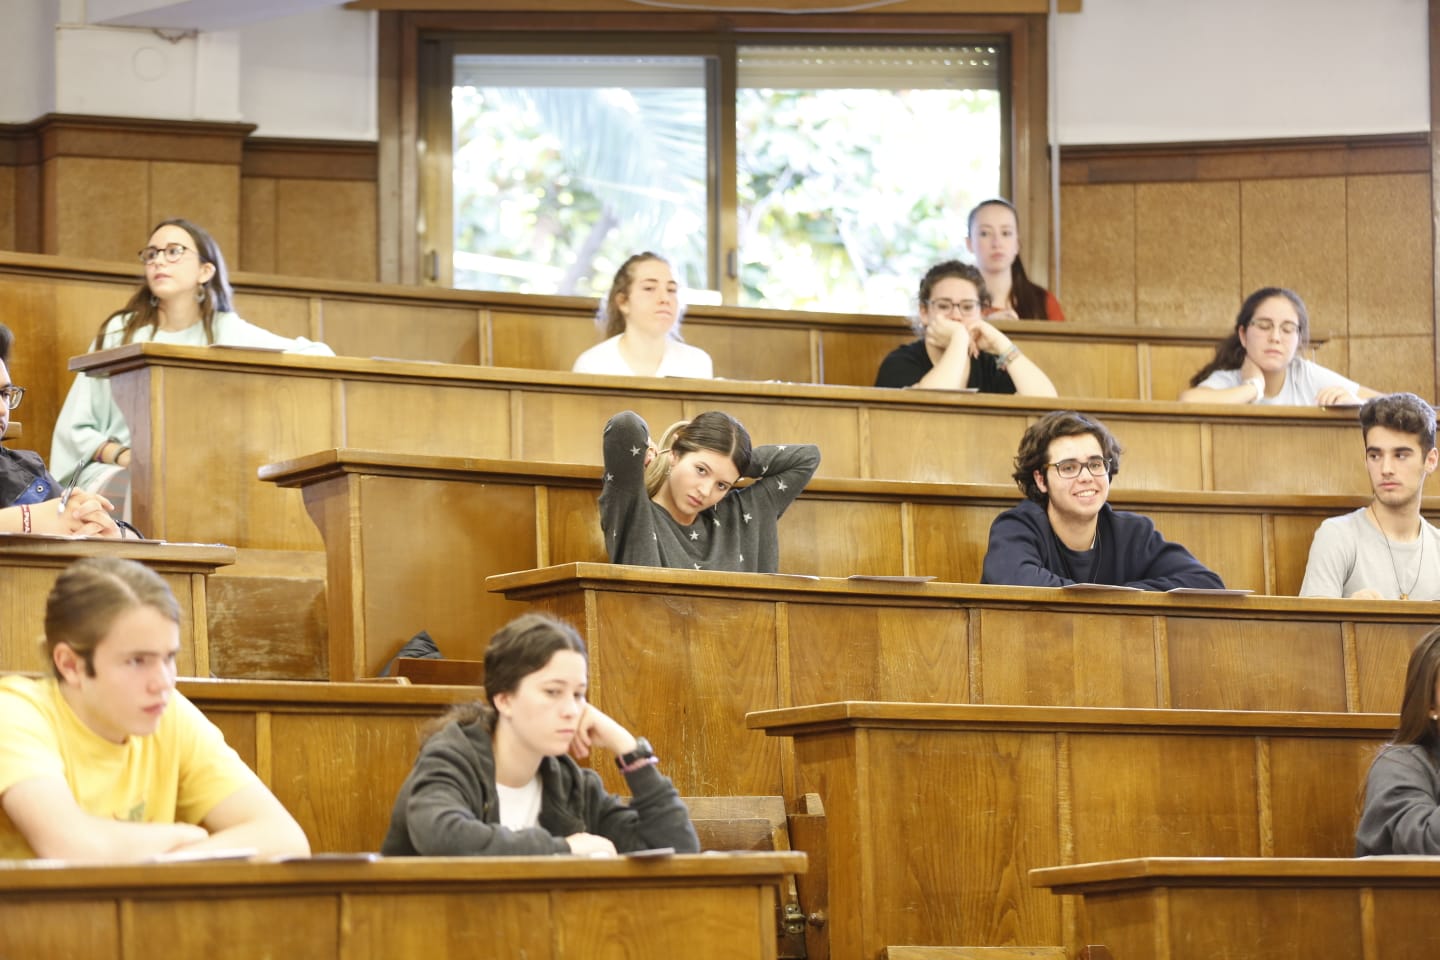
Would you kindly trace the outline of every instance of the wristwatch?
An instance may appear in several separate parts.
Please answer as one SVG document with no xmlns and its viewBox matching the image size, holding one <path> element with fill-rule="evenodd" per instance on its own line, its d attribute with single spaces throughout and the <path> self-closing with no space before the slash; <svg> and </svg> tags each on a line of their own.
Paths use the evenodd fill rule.
<svg viewBox="0 0 1440 960">
<path fill-rule="evenodd" d="M 635 749 L 616 758 L 617 767 L 623 772 L 642 761 L 655 758 L 655 753 L 650 743 L 645 737 L 637 737 Z"/>
</svg>

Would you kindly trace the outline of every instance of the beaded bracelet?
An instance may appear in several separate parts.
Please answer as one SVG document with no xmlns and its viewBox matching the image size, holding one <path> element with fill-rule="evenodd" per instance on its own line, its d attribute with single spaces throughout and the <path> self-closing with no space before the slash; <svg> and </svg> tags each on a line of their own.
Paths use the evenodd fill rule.
<svg viewBox="0 0 1440 960">
<path fill-rule="evenodd" d="M 22 521 L 22 532 L 28 534 L 32 532 L 32 522 L 30 509 L 29 505 L 20 505 Z"/>
</svg>

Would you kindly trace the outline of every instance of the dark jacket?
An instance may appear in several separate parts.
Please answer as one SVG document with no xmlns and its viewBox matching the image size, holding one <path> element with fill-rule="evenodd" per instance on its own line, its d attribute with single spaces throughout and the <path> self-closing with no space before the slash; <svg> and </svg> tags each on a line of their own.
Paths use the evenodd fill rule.
<svg viewBox="0 0 1440 960">
<path fill-rule="evenodd" d="M 22 450 L 10 450 L 0 446 L 0 508 L 24 504 L 31 505 L 59 496 L 63 491 L 57 488 L 56 482 L 48 472 L 42 459 L 36 452 Z"/>
<path fill-rule="evenodd" d="M 1097 517 L 1098 566 L 1090 581 L 1162 592 L 1177 587 L 1204 588 L 1225 588 L 1221 578 L 1202 564 L 1182 546 L 1165 540 L 1146 516 L 1114 510 L 1106 503 Z M 1028 499 L 997 517 L 992 524 L 982 574 L 982 583 L 1027 586 L 1062 586 L 1077 582 L 1065 575 L 1068 567 L 1044 507 Z"/>
<path fill-rule="evenodd" d="M 546 757 L 541 764 L 542 797 L 538 828 L 511 830 L 500 825 L 491 734 L 484 718 L 465 724 L 451 722 L 425 742 L 414 767 L 399 791 L 381 852 L 388 856 L 495 856 L 569 854 L 565 837 L 580 831 L 610 838 L 619 853 L 669 846 L 681 853 L 699 852 L 699 843 L 687 811 L 670 781 L 651 764 L 625 776 L 633 797 L 629 807 L 605 790 L 597 772 L 579 767 L 569 756 Z"/>
</svg>

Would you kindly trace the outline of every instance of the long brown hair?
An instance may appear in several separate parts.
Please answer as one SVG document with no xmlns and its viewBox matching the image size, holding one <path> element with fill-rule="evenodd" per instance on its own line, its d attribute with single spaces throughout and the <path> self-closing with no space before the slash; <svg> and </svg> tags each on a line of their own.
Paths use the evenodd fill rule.
<svg viewBox="0 0 1440 960">
<path fill-rule="evenodd" d="M 672 465 L 671 453 L 677 459 L 688 453 L 701 450 L 722 454 L 733 462 L 740 477 L 746 476 L 750 467 L 752 452 L 751 440 L 744 426 L 732 416 L 721 411 L 707 411 L 688 421 L 678 421 L 666 429 L 659 442 L 657 454 L 645 469 L 646 494 L 653 498 L 663 485 Z"/>
<path fill-rule="evenodd" d="M 228 312 L 232 310 L 233 294 L 223 256 L 216 242 L 203 228 L 181 217 L 161 221 L 150 231 L 151 236 L 163 226 L 175 226 L 184 230 L 190 235 L 201 263 L 214 266 L 212 277 L 201 286 L 205 296 L 200 306 L 204 331 L 208 345 L 215 342 L 214 317 L 217 312 Z M 148 285 L 148 280 L 144 280 L 123 308 L 108 316 L 100 326 L 91 349 L 98 350 L 103 348 L 107 326 L 118 317 L 124 318 L 120 345 L 129 343 L 139 331 L 157 326 L 159 319 L 159 304 Z"/>
<path fill-rule="evenodd" d="M 1437 750 L 1437 722 L 1432 715 L 1437 712 L 1436 693 L 1437 682 L 1440 678 L 1440 626 L 1425 635 L 1414 648 L 1408 662 L 1397 728 L 1391 743 L 1397 745 L 1414 744 L 1424 746 L 1431 754 Z"/>
<path fill-rule="evenodd" d="M 1017 247 L 1016 256 L 1011 265 L 1011 275 L 1010 306 L 1020 319 L 1048 319 L 1046 290 L 1029 279 Z M 967 219 L 967 229 L 973 238 L 975 217 L 983 208 L 990 206 L 998 206 L 1007 209 L 1015 216 L 1017 237 L 1019 233 L 1018 211 L 1013 204 L 1002 198 L 992 198 L 981 202 L 971 210 Z"/>
<path fill-rule="evenodd" d="M 1214 358 L 1191 379 L 1190 386 L 1198 386 L 1214 372 L 1222 370 L 1235 370 L 1241 368 L 1246 356 L 1246 350 L 1240 339 L 1240 330 L 1248 328 L 1261 304 L 1274 297 L 1282 297 L 1288 300 L 1295 309 L 1299 325 L 1299 338 L 1296 350 L 1297 354 L 1309 345 L 1309 325 L 1308 312 L 1302 299 L 1293 290 L 1277 287 L 1265 287 L 1254 292 L 1245 299 L 1237 316 L 1235 326 L 1231 333 L 1217 345 Z"/>
<path fill-rule="evenodd" d="M 620 307 L 620 298 L 628 296 L 635 280 L 634 271 L 643 262 L 654 261 L 670 265 L 665 258 L 651 251 L 644 251 L 628 258 L 616 272 L 610 289 L 597 314 L 597 323 L 602 329 L 604 338 L 609 339 L 619 335 L 626 330 L 626 318 Z M 680 340 L 679 327 L 681 318 L 680 305 L 676 303 L 676 322 L 671 332 L 672 338 Z"/>
</svg>

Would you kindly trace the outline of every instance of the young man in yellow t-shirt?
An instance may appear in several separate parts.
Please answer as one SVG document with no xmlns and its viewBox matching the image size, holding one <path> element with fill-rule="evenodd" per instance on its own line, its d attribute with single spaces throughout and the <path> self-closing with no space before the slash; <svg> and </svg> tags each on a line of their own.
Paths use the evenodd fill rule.
<svg viewBox="0 0 1440 960">
<path fill-rule="evenodd" d="M 262 854 L 309 854 L 308 840 L 295 820 L 226 743 L 221 732 L 175 689 L 180 610 L 164 580 L 137 562 L 94 557 L 72 564 L 58 579 L 47 601 L 45 646 L 55 676 L 39 680 L 14 676 L 0 682 L 0 858 L 40 857 L 121 863 L 179 850 L 251 848 Z"/>
</svg>

